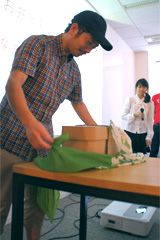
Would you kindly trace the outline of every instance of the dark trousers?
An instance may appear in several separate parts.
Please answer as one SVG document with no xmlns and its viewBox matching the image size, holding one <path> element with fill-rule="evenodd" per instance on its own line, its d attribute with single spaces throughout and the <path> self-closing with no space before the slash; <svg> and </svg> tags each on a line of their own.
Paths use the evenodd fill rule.
<svg viewBox="0 0 160 240">
<path fill-rule="evenodd" d="M 150 157 L 157 157 L 159 151 L 160 143 L 160 123 L 158 123 L 153 126 L 154 133 L 151 145 L 151 148 Z"/>
<path fill-rule="evenodd" d="M 128 131 L 124 130 L 130 138 L 132 143 L 132 147 L 133 153 L 142 152 L 140 153 L 146 154 L 147 152 L 146 143 L 146 139 L 145 141 L 147 134 L 148 133 L 140 134 L 135 133 L 135 134 Z"/>
</svg>

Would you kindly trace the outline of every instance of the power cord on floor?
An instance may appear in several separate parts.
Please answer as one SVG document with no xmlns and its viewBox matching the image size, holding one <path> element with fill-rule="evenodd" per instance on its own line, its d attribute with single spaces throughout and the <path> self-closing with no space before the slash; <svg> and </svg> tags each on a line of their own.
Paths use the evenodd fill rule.
<svg viewBox="0 0 160 240">
<path fill-rule="evenodd" d="M 58 237 L 47 239 L 49 240 L 62 239 L 70 239 L 74 237 L 79 236 L 79 233 L 76 234 L 71 236 L 63 237 Z"/>
<path fill-rule="evenodd" d="M 62 216 L 55 218 L 54 217 L 54 222 L 58 220 L 60 221 L 53 227 L 48 231 L 42 234 L 40 237 L 41 238 L 46 235 L 53 231 L 53 230 L 59 226 L 59 225 L 63 220 L 65 216 L 65 209 L 71 205 L 80 204 L 80 196 L 77 194 L 71 194 L 68 196 L 72 202 L 68 204 L 62 209 L 57 208 L 57 211 L 60 211 L 62 214 Z M 73 223 L 73 225 L 78 231 L 78 233 L 73 235 L 61 237 L 53 237 L 48 239 L 48 240 L 65 239 L 69 239 L 73 238 L 77 236 L 79 236 L 79 226 L 76 225 L 77 222 L 80 222 L 80 219 L 76 219 Z M 104 209 L 99 209 L 93 216 L 89 216 L 87 213 L 87 220 L 94 219 L 92 218 L 96 218 L 100 219 L 101 217 L 99 213 L 100 212 Z M 107 206 L 103 204 L 94 204 L 90 206 L 88 206 L 88 210 L 92 207 L 98 205 L 100 205 L 102 208 L 102 205 Z M 95 198 L 96 197 L 88 197 L 88 203 L 92 202 Z M 49 221 L 49 219 L 47 218 L 44 219 L 47 221 Z M 78 199 L 77 201 L 75 198 L 76 196 Z"/>
<path fill-rule="evenodd" d="M 67 204 L 62 210 L 58 208 L 57 209 L 57 210 L 62 212 L 62 216 L 54 219 L 54 221 L 61 219 L 60 220 L 54 227 L 53 227 L 48 231 L 47 232 L 42 234 L 40 237 L 40 238 L 44 236 L 45 235 L 46 235 L 52 231 L 61 223 L 65 216 L 65 209 L 70 206 L 75 204 L 79 204 L 80 203 L 79 201 L 75 201 L 74 203 Z M 59 239 L 62 239 L 71 238 L 75 237 L 79 235 L 79 233 L 76 234 L 71 236 L 65 237 L 55 237 L 47 240 Z M 45 220 L 50 220 L 46 218 L 45 218 Z"/>
<path fill-rule="evenodd" d="M 101 215 L 98 213 L 100 212 L 104 209 L 100 209 L 92 216 L 87 215 L 87 220 L 89 220 L 95 218 L 101 219 Z M 76 225 L 77 222 L 80 222 L 80 219 L 78 219 L 74 221 L 74 227 L 78 229 L 79 231 L 79 227 L 77 226 Z M 95 207 L 97 205 L 101 205 L 101 206 L 104 204 L 95 204 L 89 207 L 88 208 L 88 209 L 94 206 Z M 106 207 L 106 203 L 104 206 Z"/>
<path fill-rule="evenodd" d="M 42 237 L 46 235 L 55 229 L 62 221 L 65 215 L 65 212 L 62 210 L 58 208 L 56 209 L 61 212 L 62 212 L 62 216 L 54 219 L 54 221 L 59 220 L 60 220 L 57 224 L 48 231 L 47 232 L 42 234 L 40 237 Z M 44 219 L 49 221 L 49 219 L 46 218 Z"/>
</svg>

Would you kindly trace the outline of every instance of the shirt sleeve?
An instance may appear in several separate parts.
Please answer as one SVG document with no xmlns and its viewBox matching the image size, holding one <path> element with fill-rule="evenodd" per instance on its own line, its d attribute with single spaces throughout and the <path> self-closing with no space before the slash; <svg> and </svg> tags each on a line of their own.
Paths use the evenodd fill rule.
<svg viewBox="0 0 160 240">
<path fill-rule="evenodd" d="M 152 98 L 152 100 L 154 104 L 154 107 L 156 103 L 155 98 L 155 94 Z"/>
<path fill-rule="evenodd" d="M 73 82 L 74 86 L 71 92 L 67 98 L 70 101 L 74 103 L 79 103 L 83 101 L 82 96 L 82 91 L 81 76 L 77 63 L 74 61 L 73 63 L 74 67 L 74 71 L 72 72 L 73 76 Z"/>
<path fill-rule="evenodd" d="M 42 46 L 40 40 L 37 36 L 31 36 L 23 42 L 17 50 L 15 54 L 15 55 L 12 67 L 12 71 L 14 70 L 18 70 L 24 72 L 24 73 L 33 77 L 34 77 L 39 60 L 42 50 Z"/>
<path fill-rule="evenodd" d="M 132 123 L 133 122 L 135 118 L 131 110 L 131 99 L 129 98 L 127 98 L 124 103 L 121 117 L 122 119 L 123 120 L 129 123 Z"/>
<path fill-rule="evenodd" d="M 154 110 L 154 104 L 151 100 L 148 105 L 149 105 L 149 110 L 147 116 L 147 129 L 148 129 L 146 138 L 147 140 L 151 140 L 153 136 L 153 124 Z"/>
<path fill-rule="evenodd" d="M 78 85 L 76 85 L 73 89 L 69 96 L 67 98 L 68 100 L 74 103 L 78 103 L 82 102 L 82 90 L 80 86 Z"/>
</svg>

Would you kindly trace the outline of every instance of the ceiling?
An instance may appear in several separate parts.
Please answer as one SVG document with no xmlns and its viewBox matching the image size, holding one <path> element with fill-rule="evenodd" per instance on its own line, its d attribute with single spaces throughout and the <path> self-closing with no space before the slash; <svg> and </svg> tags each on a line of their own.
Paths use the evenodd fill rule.
<svg viewBox="0 0 160 240">
<path fill-rule="evenodd" d="M 88 3 L 100 14 L 105 18 L 107 22 L 133 50 L 135 52 L 148 51 L 148 49 L 156 46 L 160 46 L 160 0 L 87 0 Z"/>
</svg>

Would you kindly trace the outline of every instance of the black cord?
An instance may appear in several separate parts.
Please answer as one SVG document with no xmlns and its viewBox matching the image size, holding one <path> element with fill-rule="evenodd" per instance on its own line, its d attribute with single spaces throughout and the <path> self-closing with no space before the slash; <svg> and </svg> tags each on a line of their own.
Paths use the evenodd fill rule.
<svg viewBox="0 0 160 240">
<path fill-rule="evenodd" d="M 54 230 L 55 228 L 59 226 L 59 225 L 63 220 L 65 216 L 65 209 L 71 205 L 80 204 L 80 195 L 76 194 L 71 194 L 67 197 L 73 202 L 68 204 L 62 209 L 57 208 L 62 214 L 62 216 L 55 218 L 54 217 L 54 221 L 60 220 L 59 221 L 54 227 L 53 227 L 48 231 L 47 232 L 42 234 L 40 237 L 42 237 L 47 234 Z M 48 240 L 65 239 L 69 239 L 73 238 L 77 236 L 79 236 L 79 232 L 78 233 L 70 236 L 58 237 L 49 238 Z M 94 219 L 92 218 L 96 218 L 100 219 L 101 217 L 99 213 L 100 212 L 104 209 L 100 209 L 92 216 L 91 216 L 87 214 L 87 220 Z M 80 227 L 75 224 L 78 222 L 80 222 L 80 219 L 76 219 L 73 223 L 73 226 L 79 231 L 80 229 Z M 88 203 L 92 202 L 92 201 L 97 198 L 93 197 L 88 197 Z M 101 205 L 107 206 L 104 204 L 94 204 L 90 206 L 88 206 L 88 210 L 92 207 L 98 205 L 103 206 Z M 45 218 L 46 221 L 50 220 L 47 218 Z M 75 197 L 79 199 L 78 200 L 74 199 Z"/>
<path fill-rule="evenodd" d="M 80 195 L 78 194 L 70 194 L 68 197 L 73 201 L 77 203 L 80 203 Z M 88 197 L 88 202 L 90 202 L 94 200 L 96 198 L 94 197 Z M 78 201 L 72 198 L 72 196 L 79 198 L 78 199 Z"/>
<path fill-rule="evenodd" d="M 64 214 L 63 210 L 62 210 L 58 208 L 57 208 L 56 212 L 58 209 L 61 213 L 62 211 L 62 216 L 55 218 L 54 217 L 54 221 L 57 220 L 58 220 L 62 218 Z M 49 221 L 51 220 L 47 217 L 45 217 L 44 220 Z"/>
<path fill-rule="evenodd" d="M 77 234 L 64 237 L 54 237 L 47 240 L 63 239 L 69 239 L 74 237 L 79 236 L 79 231 Z M 80 203 L 78 202 L 73 202 L 75 203 L 71 203 L 67 205 L 63 208 L 64 209 L 60 211 L 62 211 L 65 212 L 63 211 L 68 207 L 72 205 Z M 63 219 L 58 223 L 58 225 L 57 225 L 53 228 L 46 233 L 46 234 L 50 232 L 55 229 L 55 227 L 57 227 L 60 223 Z M 66 213 L 64 213 L 63 217 L 64 219 L 65 214 Z"/>
<path fill-rule="evenodd" d="M 87 214 L 88 215 L 87 219 L 90 220 L 88 219 L 92 219 L 96 217 L 99 219 L 102 217 L 98 214 L 98 213 L 102 211 L 104 209 L 100 209 L 94 214 L 96 215 L 90 216 Z M 106 208 L 106 204 L 94 204 L 90 206 L 89 205 L 88 210 L 92 207 L 99 206 L 105 206 Z"/>
<path fill-rule="evenodd" d="M 101 215 L 100 217 L 99 212 L 100 212 L 104 209 L 100 209 L 95 213 L 96 214 L 92 216 L 88 216 L 87 219 L 88 220 L 95 218 L 101 219 Z M 78 230 L 81 229 L 77 226 L 76 225 L 77 222 L 80 222 L 80 219 L 78 219 L 74 221 L 74 227 L 78 229 Z M 98 205 L 102 205 L 100 204 L 95 204 Z M 105 204 L 105 206 L 106 206 L 106 205 Z"/>
<path fill-rule="evenodd" d="M 49 240 L 62 239 L 69 239 L 74 237 L 79 236 L 79 233 L 76 234 L 71 236 L 63 237 L 58 237 L 47 239 Z"/>
<path fill-rule="evenodd" d="M 101 215 L 100 217 L 99 212 L 100 212 L 104 209 L 99 209 L 95 214 L 94 216 L 88 216 L 87 219 L 88 220 L 95 218 L 101 219 Z"/>
<path fill-rule="evenodd" d="M 42 234 L 40 237 L 40 238 L 44 236 L 45 235 L 46 235 L 55 229 L 62 221 L 65 215 L 65 212 L 62 210 L 58 208 L 56 209 L 60 211 L 64 214 L 60 217 L 58 218 L 53 219 L 55 220 L 53 221 L 60 219 L 60 221 L 53 227 L 48 231 L 47 232 Z M 47 220 L 49 220 L 48 218 Z"/>
<path fill-rule="evenodd" d="M 40 238 L 44 236 L 45 235 L 46 235 L 52 231 L 57 227 L 58 227 L 58 226 L 63 220 L 65 216 L 65 209 L 70 206 L 75 204 L 79 204 L 81 202 L 79 201 L 72 200 L 74 199 L 71 200 L 76 202 L 68 204 L 62 209 L 62 210 L 58 208 L 56 209 L 62 212 L 62 216 L 54 219 L 54 221 L 57 220 L 61 219 L 60 220 L 54 227 L 53 227 L 48 231 L 44 233 L 40 236 Z M 47 240 L 56 239 L 60 239 L 71 238 L 79 235 L 79 233 L 76 234 L 72 236 L 64 237 L 57 237 L 49 239 Z M 48 218 L 44 219 L 48 221 L 49 220 Z"/>
</svg>

